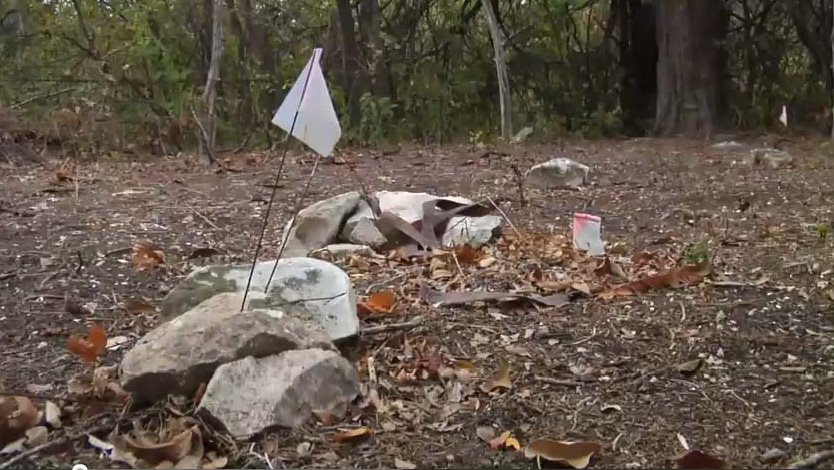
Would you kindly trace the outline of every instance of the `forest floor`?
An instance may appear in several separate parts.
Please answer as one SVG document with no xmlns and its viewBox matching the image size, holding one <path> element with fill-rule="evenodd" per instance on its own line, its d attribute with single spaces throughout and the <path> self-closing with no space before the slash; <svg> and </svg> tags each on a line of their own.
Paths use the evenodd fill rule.
<svg viewBox="0 0 834 470">
<path fill-rule="evenodd" d="M 395 313 L 362 316 L 363 327 L 402 323 L 420 317 L 424 323 L 365 335 L 351 353 L 366 386 L 379 390 L 377 406 L 356 407 L 342 423 L 311 423 L 296 431 L 277 431 L 234 448 L 214 431 L 206 432 L 206 446 L 229 457 L 227 467 L 426 468 L 536 468 L 536 463 L 506 444 L 490 446 L 482 438 L 508 431 L 523 446 L 540 437 L 600 443 L 591 468 L 667 467 L 688 446 L 719 458 L 732 467 L 781 467 L 834 446 L 834 232 L 834 159 L 822 154 L 818 143 L 797 138 L 783 144 L 796 160 L 793 168 L 771 169 L 744 163 L 749 151 L 763 143 L 744 140 L 742 149 L 718 149 L 705 141 L 648 139 L 568 142 L 564 147 L 527 144 L 508 157 L 466 147 L 412 148 L 390 154 L 345 152 L 367 189 L 419 191 L 495 199 L 520 233 L 505 224 L 504 237 L 482 254 L 491 261 L 461 266 L 378 258 L 343 263 L 361 300 L 370 291 L 392 288 L 398 298 Z M 134 308 L 142 302 L 154 305 L 196 265 L 251 261 L 277 162 L 257 153 L 228 157 L 225 170 L 201 169 L 175 158 L 135 163 L 103 161 L 63 167 L 61 162 L 0 164 L 0 380 L 4 395 L 30 396 L 40 410 L 49 399 L 63 408 L 63 427 L 49 431 L 47 446 L 14 465 L 62 466 L 80 461 L 93 468 L 118 467 L 88 443 L 87 432 L 106 440 L 116 423 L 194 411 L 189 400 L 172 400 L 164 406 L 124 412 L 118 405 L 68 396 L 67 382 L 90 367 L 66 349 L 68 335 L 84 335 L 92 321 L 104 326 L 109 337 L 127 341 L 105 352 L 100 363 L 115 366 L 131 343 L 159 323 L 153 310 Z M 695 249 L 709 250 L 713 272 L 704 282 L 607 299 L 581 292 L 617 283 L 610 275 L 593 271 L 599 261 L 574 256 L 568 243 L 574 211 L 601 215 L 605 239 L 628 278 L 638 271 L 671 268 Z M 418 280 L 429 280 L 436 288 L 508 290 L 530 287 L 555 290 L 555 272 L 566 274 L 572 302 L 558 309 L 524 303 L 437 307 L 418 300 Z M 581 191 L 525 192 L 523 204 L 512 164 L 522 169 L 560 154 L 592 166 L 590 184 Z M 264 256 L 275 256 L 277 238 L 313 165 L 311 157 L 291 158 L 280 186 Z M 307 203 L 358 188 L 348 164 L 322 164 L 313 182 Z M 131 264 L 131 246 L 138 240 L 149 240 L 166 254 L 167 266 L 139 273 Z M 333 442 L 334 432 L 365 426 L 371 433 L 346 442 Z M 508 364 L 511 387 L 489 387 L 491 376 Z M 368 357 L 374 357 L 375 383 L 368 378 Z M 66 308 L 67 297 L 85 308 Z"/>
</svg>

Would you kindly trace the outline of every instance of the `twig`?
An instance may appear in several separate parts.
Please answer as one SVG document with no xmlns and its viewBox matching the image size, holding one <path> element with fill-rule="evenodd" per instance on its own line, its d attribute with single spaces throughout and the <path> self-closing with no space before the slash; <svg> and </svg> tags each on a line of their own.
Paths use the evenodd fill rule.
<svg viewBox="0 0 834 470">
<path fill-rule="evenodd" d="M 419 316 L 407 322 L 381 325 L 361 329 L 361 335 L 367 335 L 412 328 L 421 325 L 423 322 L 423 318 Z"/>
<path fill-rule="evenodd" d="M 194 207 L 187 203 L 185 203 L 185 204 L 193 213 L 199 217 L 209 225 L 215 229 L 217 230 L 221 230 L 220 228 L 204 215 L 195 209 Z"/>
<path fill-rule="evenodd" d="M 76 252 L 78 260 L 78 265 L 75 271 L 76 275 L 80 275 L 82 269 L 83 269 L 84 265 L 84 261 L 80 250 L 76 250 Z"/>
<path fill-rule="evenodd" d="M 269 307 L 279 307 L 287 305 L 291 305 L 303 302 L 314 301 L 323 301 L 332 300 L 340 297 L 346 295 L 346 291 L 332 296 L 312 298 L 304 298 L 286 302 L 278 304 L 270 304 Z"/>
<path fill-rule="evenodd" d="M 191 113 L 199 130 L 199 137 L 203 143 L 204 149 L 208 157 L 210 162 L 214 162 L 215 160 L 213 153 L 213 149 L 210 147 L 207 132 L 202 123 L 198 117 L 195 111 L 192 106 Z"/>
<path fill-rule="evenodd" d="M 368 294 L 374 289 L 404 277 L 414 272 L 422 270 L 424 266 L 413 266 L 401 273 L 396 275 L 391 278 L 369 285 L 365 290 L 365 294 Z"/>
<path fill-rule="evenodd" d="M 41 99 L 45 99 L 53 97 L 76 90 L 76 86 L 67 88 L 38 95 L 28 98 L 22 101 L 11 105 L 8 109 L 15 110 L 30 103 Z"/>
<path fill-rule="evenodd" d="M 519 238 L 526 244 L 527 242 L 526 240 L 520 232 L 506 214 L 494 201 L 491 197 L 487 196 L 486 198 L 501 215 L 507 222 Z"/>
<path fill-rule="evenodd" d="M 794 462 L 789 468 L 792 469 L 799 469 L 814 468 L 819 464 L 828 460 L 834 459 L 834 450 L 828 450 L 824 451 L 818 452 L 812 455 L 805 459 Z"/>
<path fill-rule="evenodd" d="M 48 448 L 56 446 L 78 439 L 84 438 L 89 434 L 95 434 L 106 431 L 112 430 L 115 424 L 111 425 L 100 425 L 87 432 L 80 435 L 70 436 L 66 435 L 60 438 L 45 443 L 19 454 L 0 464 L 0 470 L 12 467 L 16 463 L 28 457 L 30 457 Z M 100 415 L 98 418 L 94 417 L 90 420 L 94 418 L 99 419 Z"/>
<path fill-rule="evenodd" d="M 557 379 L 546 377 L 536 376 L 535 379 L 540 382 L 553 385 L 562 386 L 574 387 L 583 385 L 583 383 L 581 382 L 570 380 Z"/>
<path fill-rule="evenodd" d="M 17 276 L 18 275 L 18 271 L 11 271 L 13 272 L 9 272 L 1 274 L 0 275 L 0 281 L 10 279 Z"/>
<path fill-rule="evenodd" d="M 518 188 L 520 203 L 522 207 L 526 205 L 526 199 L 524 193 L 524 178 L 523 174 L 519 168 L 516 164 L 511 164 L 510 166 L 514 173 L 516 177 L 516 181 Z"/>
</svg>

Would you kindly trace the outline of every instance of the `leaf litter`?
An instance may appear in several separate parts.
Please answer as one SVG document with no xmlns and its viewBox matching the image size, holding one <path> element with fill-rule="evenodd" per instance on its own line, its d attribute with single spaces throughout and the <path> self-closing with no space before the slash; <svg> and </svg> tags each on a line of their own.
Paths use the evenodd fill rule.
<svg viewBox="0 0 834 470">
<path fill-rule="evenodd" d="M 664 457 L 660 442 L 682 418 L 715 427 L 715 418 L 700 411 L 706 404 L 699 396 L 687 396 L 690 380 L 676 374 L 639 381 L 619 380 L 662 366 L 670 370 L 702 351 L 715 355 L 719 344 L 729 357 L 755 371 L 775 361 L 771 351 L 782 348 L 810 363 L 802 351 L 825 351 L 824 337 L 809 335 L 797 341 L 803 328 L 825 333 L 814 318 L 812 303 L 822 271 L 809 281 L 803 275 L 790 280 L 773 273 L 757 298 L 687 279 L 638 286 L 607 299 L 599 294 L 682 268 L 682 241 L 707 234 L 721 241 L 736 235 L 702 225 L 669 235 L 679 227 L 664 225 L 662 234 L 654 233 L 645 198 L 669 189 L 665 173 L 655 173 L 656 159 L 635 158 L 630 143 L 602 153 L 627 155 L 608 168 L 595 168 L 601 183 L 611 178 L 617 185 L 601 184 L 589 188 L 588 199 L 622 212 L 622 226 L 611 227 L 608 263 L 574 253 L 549 196 L 533 195 L 533 204 L 519 209 L 509 193 L 513 209 L 507 214 L 523 229 L 522 211 L 541 232 L 506 233 L 472 265 L 466 252 L 437 247 L 429 250 L 430 257 L 403 259 L 392 252 L 380 260 L 351 261 L 343 266 L 356 281 L 357 289 L 396 276 L 396 315 L 380 314 L 362 318 L 363 326 L 392 328 L 364 337 L 362 348 L 372 351 L 377 360 L 378 389 L 387 409 L 379 411 L 372 407 L 354 410 L 342 425 L 385 429 L 356 449 L 324 439 L 332 430 L 299 431 L 307 441 L 316 443 L 307 462 L 391 466 L 395 458 L 414 463 L 430 442 L 441 443 L 455 459 L 447 464 L 442 453 L 428 464 L 436 466 L 460 466 L 463 462 L 486 463 L 481 453 L 457 455 L 457 433 L 472 433 L 472 423 L 485 419 L 502 429 L 521 429 L 519 437 L 564 426 L 610 440 L 622 434 L 618 447 L 627 451 L 601 455 L 605 466 L 639 463 L 646 467 Z M 743 378 L 723 364 L 706 362 L 701 393 L 726 410 L 719 424 L 735 430 L 738 441 L 731 451 L 743 455 L 747 446 L 754 451 L 756 443 L 737 431 L 741 422 L 764 423 L 759 407 L 738 417 L 730 403 L 740 406 L 732 392 L 757 405 L 767 401 L 760 394 L 771 381 L 781 380 L 774 392 L 796 385 L 793 376 Z M 730 231 L 751 234 L 749 246 L 723 245 L 715 264 L 732 279 L 764 279 L 753 267 L 760 267 L 753 250 L 773 259 L 774 247 L 760 247 L 783 235 L 801 244 L 790 225 L 758 213 L 770 235 L 758 242 L 754 219 L 729 221 Z M 75 289 L 79 302 L 97 301 L 96 316 L 103 316 L 133 297 L 157 305 L 161 292 L 177 283 L 176 271 L 165 269 L 135 276 L 125 263 L 126 287 L 113 278 L 114 299 L 101 299 Z M 492 300 L 437 305 L 419 301 L 421 280 L 436 292 L 489 292 L 546 295 L 561 293 L 570 301 L 560 311 L 528 299 Z M 217 246 L 223 257 L 240 237 L 219 244 L 205 236 L 186 245 L 178 234 L 191 230 L 174 217 L 168 221 L 168 233 L 152 240 L 154 250 L 163 253 L 177 246 Z M 108 317 L 106 324 L 113 337 L 139 335 L 158 320 L 152 306 L 125 318 Z M 512 387 L 502 393 L 482 394 L 482 377 L 492 378 L 492 367 L 507 353 L 513 354 Z M 659 189 L 619 182 L 618 172 L 632 172 L 639 167 Z M 533 378 L 543 375 L 580 386 L 539 386 Z M 799 288 L 806 287 L 805 309 L 790 310 Z M 601 404 L 616 401 L 628 412 L 601 413 Z M 748 343 L 756 353 L 738 357 L 734 340 Z M 490 457 L 490 465 L 509 463 L 513 452 Z M 501 178 L 493 168 L 478 167 L 478 177 Z M 400 327 L 416 314 L 428 319 L 424 324 Z M 131 233 L 116 237 L 114 246 L 130 246 Z M 781 404 L 770 411 L 794 425 Z M 724 329 L 714 327 L 717 310 L 725 311 Z M 633 415 L 635 408 L 653 414 L 649 422 Z M 559 204 L 585 204 L 571 196 L 559 197 Z M 118 383 L 113 377 L 95 387 L 109 397 L 107 383 Z M 685 406 L 670 406 L 678 395 L 688 397 Z M 85 377 L 86 393 L 93 397 L 92 377 Z M 157 257 L 142 273 L 163 265 Z M 430 178 L 443 180 L 442 165 Z M 821 380 L 826 370 L 808 370 Z M 650 403 L 636 400 L 643 395 L 655 396 Z M 758 191 L 742 178 L 734 182 Z M 79 327 L 62 323 L 64 333 Z M 286 445 L 294 450 L 298 442 L 289 438 Z M 582 381 L 577 381 L 573 371 L 582 370 Z M 722 190 L 704 179 L 709 190 Z M 826 419 L 815 417 L 813 429 Z M 631 230 L 631 223 L 648 229 Z M 474 367 L 457 367 L 464 360 Z M 158 226 L 142 225 L 152 233 Z M 396 380 L 402 371 L 409 379 Z M 615 239 L 625 232 L 629 240 Z M 733 390 L 718 390 L 719 383 Z M 390 447 L 385 458 L 375 459 Z M 200 197 L 190 203 L 199 208 Z M 105 359 L 118 360 L 117 352 Z M 643 437 L 635 444 L 634 432 Z M 748 323 L 737 323 L 747 315 Z"/>
</svg>

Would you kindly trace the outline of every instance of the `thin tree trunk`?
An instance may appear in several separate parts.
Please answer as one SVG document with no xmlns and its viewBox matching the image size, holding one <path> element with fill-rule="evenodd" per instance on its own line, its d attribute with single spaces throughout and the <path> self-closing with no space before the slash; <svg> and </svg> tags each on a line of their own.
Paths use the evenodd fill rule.
<svg viewBox="0 0 834 470">
<path fill-rule="evenodd" d="M 201 162 L 205 164 L 211 164 L 214 160 L 215 143 L 217 126 L 216 119 L 216 110 L 217 84 L 220 78 L 220 63 L 222 58 L 223 48 L 222 13 L 223 0 L 213 0 L 212 15 L 212 42 L 210 63 L 204 92 L 202 97 L 205 107 L 206 116 L 203 120 L 203 125 L 199 126 L 200 138 L 200 149 L 199 153 Z"/>
<path fill-rule="evenodd" d="M 512 110 L 510 86 L 506 57 L 505 40 L 499 24 L 496 13 L 489 0 L 482 0 L 482 4 L 487 16 L 487 20 L 491 35 L 495 56 L 496 71 L 498 80 L 501 122 L 501 133 L 503 139 L 509 141 L 512 137 L 513 130 L 512 121 Z"/>
<path fill-rule="evenodd" d="M 343 66 L 343 86 L 348 96 L 348 102 L 350 121 L 350 126 L 357 126 L 361 118 L 360 101 L 363 86 L 359 79 L 360 67 L 354 17 L 350 0 L 337 0 L 337 7 L 342 38 Z"/>
</svg>

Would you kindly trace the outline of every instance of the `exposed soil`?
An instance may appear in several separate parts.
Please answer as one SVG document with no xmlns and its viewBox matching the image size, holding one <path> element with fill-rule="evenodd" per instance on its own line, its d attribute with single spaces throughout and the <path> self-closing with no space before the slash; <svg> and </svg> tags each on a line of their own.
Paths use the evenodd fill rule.
<svg viewBox="0 0 834 470">
<path fill-rule="evenodd" d="M 397 313 L 362 317 L 366 327 L 424 318 L 423 325 L 366 335 L 351 353 L 368 386 L 378 388 L 384 408 L 357 407 L 346 422 L 272 433 L 231 452 L 229 467 L 291 467 L 393 467 L 397 458 L 424 467 L 535 468 L 536 462 L 513 450 L 493 450 L 475 434 L 480 425 L 511 432 L 523 445 L 542 436 L 599 442 L 604 448 L 591 462 L 593 468 L 660 467 L 682 451 L 681 439 L 738 467 L 781 467 L 834 445 L 834 314 L 832 308 L 834 176 L 834 159 L 823 156 L 817 143 L 798 139 L 785 145 L 795 158 L 795 167 L 775 170 L 747 164 L 748 150 L 762 143 L 747 141 L 742 149 L 720 150 L 703 141 L 640 140 L 569 143 L 563 154 L 592 166 L 591 183 L 581 191 L 526 192 L 523 205 L 511 163 L 523 170 L 562 151 L 554 147 L 529 145 L 511 157 L 461 147 L 408 149 L 388 155 L 370 152 L 344 154 L 367 189 L 422 191 L 494 199 L 533 246 L 502 241 L 489 250 L 495 265 L 453 267 L 452 278 L 433 278 L 429 261 L 408 263 L 381 258 L 347 263 L 359 294 L 391 287 L 398 297 Z M 39 407 L 47 397 L 69 408 L 64 427 L 50 432 L 50 439 L 72 438 L 18 462 L 46 466 L 82 462 L 96 469 L 118 465 L 100 458 L 83 435 L 95 426 L 152 414 L 147 410 L 126 411 L 89 401 L 68 401 L 67 381 L 88 366 L 65 348 L 68 335 L 82 335 L 93 321 L 105 327 L 110 337 L 127 336 L 131 343 L 159 322 L 154 314 L 129 314 L 123 306 L 127 300 L 144 300 L 154 305 L 196 265 L 251 261 L 278 158 L 254 154 L 230 156 L 227 171 L 201 170 L 177 160 L 134 163 L 100 161 L 61 170 L 73 180 L 56 181 L 61 163 L 0 166 L 0 378 L 6 394 L 35 396 Z M 712 282 L 604 300 L 574 292 L 569 306 L 550 310 L 527 303 L 435 308 L 418 300 L 418 280 L 430 280 L 435 288 L 509 290 L 531 286 L 533 271 L 579 276 L 595 260 L 568 266 L 560 256 L 547 257 L 542 243 L 569 235 L 572 212 L 591 212 L 603 217 L 604 239 L 625 258 L 648 250 L 669 266 L 706 240 L 713 265 Z M 263 256 L 275 256 L 277 239 L 313 165 L 311 157 L 290 158 L 279 189 Z M 357 188 L 358 182 L 348 165 L 321 164 L 307 199 L 308 203 Z M 165 252 L 168 267 L 138 273 L 130 263 L 130 248 L 136 240 L 149 240 Z M 457 396 L 437 368 L 472 361 L 480 375 Z M 510 363 L 512 388 L 487 394 L 479 388 L 503 359 Z M 327 439 L 336 429 L 362 425 L 375 431 L 370 438 L 339 444 Z M 692 375 L 679 372 L 676 365 L 701 357 L 705 364 Z M 117 364 L 127 345 L 104 354 L 103 365 Z M 198 247 L 216 248 L 220 255 L 188 260 Z M 66 312 L 65 297 L 87 306 L 90 312 Z M 789 457 L 764 463 L 762 455 L 777 447 Z M 378 384 L 368 383 L 367 358 L 373 355 Z M 53 385 L 51 392 L 27 393 L 30 384 Z M 300 442 L 313 443 L 310 456 L 300 456 L 296 449 Z M 511 226 L 504 227 L 508 239 L 518 238 Z M 575 281 L 598 282 L 588 275 Z"/>
</svg>

